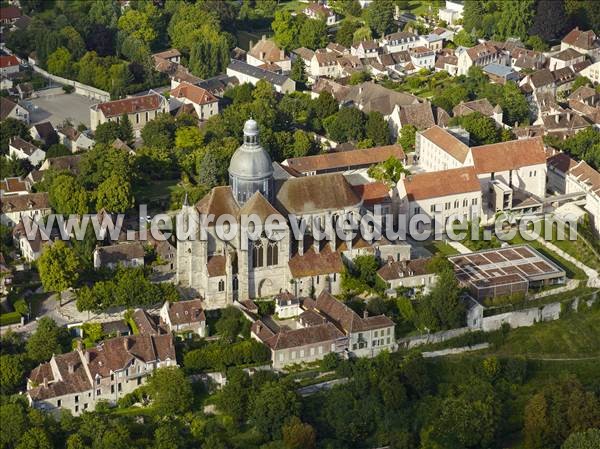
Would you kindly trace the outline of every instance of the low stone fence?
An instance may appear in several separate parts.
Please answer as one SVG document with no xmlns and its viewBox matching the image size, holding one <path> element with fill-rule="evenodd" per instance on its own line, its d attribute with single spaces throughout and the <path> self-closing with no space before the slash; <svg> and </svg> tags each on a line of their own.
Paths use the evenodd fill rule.
<svg viewBox="0 0 600 449">
<path fill-rule="evenodd" d="M 592 306 L 597 299 L 597 292 L 590 294 L 588 299 L 574 298 L 571 300 L 559 301 L 542 306 L 513 311 L 481 318 L 481 327 L 464 327 L 440 332 L 409 337 L 398 339 L 397 343 L 400 349 L 408 349 L 427 344 L 439 343 L 465 334 L 471 331 L 479 331 L 490 332 L 500 329 L 505 322 L 512 328 L 524 327 L 531 326 L 538 322 L 556 320 L 560 318 L 563 303 L 566 304 L 574 310 L 578 310 L 580 301 L 585 301 L 588 306 Z"/>
<path fill-rule="evenodd" d="M 62 85 L 69 85 L 74 87 L 77 94 L 99 100 L 99 102 L 103 102 L 110 101 L 110 93 L 79 82 L 54 75 L 44 70 L 37 66 L 32 66 L 34 71 L 55 82 Z"/>
<path fill-rule="evenodd" d="M 424 358 L 430 358 L 443 356 L 448 355 L 460 354 L 461 353 L 486 349 L 489 347 L 489 343 L 481 343 L 470 346 L 466 346 L 457 348 L 451 348 L 435 351 L 425 352 L 421 353 Z"/>
</svg>

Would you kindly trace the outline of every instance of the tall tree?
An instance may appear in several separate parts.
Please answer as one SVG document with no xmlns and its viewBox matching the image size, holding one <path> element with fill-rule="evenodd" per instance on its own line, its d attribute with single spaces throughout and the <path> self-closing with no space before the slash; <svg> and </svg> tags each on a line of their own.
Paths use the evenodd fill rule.
<svg viewBox="0 0 600 449">
<path fill-rule="evenodd" d="M 536 10 L 532 25 L 529 30 L 529 35 L 536 35 L 545 41 L 553 41 L 563 37 L 571 26 L 570 21 L 565 10 L 564 0 L 537 0 Z"/>
<path fill-rule="evenodd" d="M 181 369 L 177 367 L 159 368 L 153 372 L 148 381 L 148 386 L 154 406 L 162 416 L 179 415 L 190 410 L 193 399 L 193 394 L 191 386 L 188 380 Z"/>
<path fill-rule="evenodd" d="M 368 7 L 366 13 L 366 21 L 370 28 L 375 31 L 378 36 L 383 36 L 392 30 L 394 23 L 394 18 L 395 6 L 393 0 L 374 0 Z"/>
<path fill-rule="evenodd" d="M 306 47 L 311 49 L 324 48 L 327 44 L 327 26 L 324 20 L 305 19 L 301 26 L 298 38 L 298 44 L 302 47 Z"/>
<path fill-rule="evenodd" d="M 37 264 L 41 280 L 45 290 L 59 293 L 75 285 L 79 278 L 79 261 L 74 251 L 61 240 L 56 240 L 53 244 L 47 245 L 42 252 Z"/>
<path fill-rule="evenodd" d="M 259 431 L 270 438 L 277 439 L 281 438 L 281 424 L 285 422 L 288 418 L 299 415 L 300 405 L 296 392 L 282 383 L 275 383 L 269 382 L 263 386 L 252 402 L 251 421 Z"/>
<path fill-rule="evenodd" d="M 119 125 L 119 138 L 128 144 L 132 143 L 134 139 L 133 127 L 129 119 L 128 115 L 124 113 L 121 118 Z"/>
<path fill-rule="evenodd" d="M 368 175 L 373 179 L 384 182 L 391 187 L 395 185 L 399 182 L 403 175 L 409 174 L 409 172 L 403 165 L 401 161 L 391 155 L 386 161 L 375 165 L 369 168 Z"/>
<path fill-rule="evenodd" d="M 42 317 L 37 322 L 37 327 L 35 331 L 29 338 L 26 343 L 27 357 L 36 362 L 42 362 L 47 361 L 51 358 L 53 354 L 59 354 L 63 352 L 68 348 L 69 336 L 66 328 L 58 327 L 54 321 L 48 317 Z"/>
<path fill-rule="evenodd" d="M 505 0 L 501 5 L 501 14 L 497 26 L 497 33 L 504 39 L 511 37 L 516 37 L 524 40 L 528 37 L 528 32 L 533 22 L 535 0 Z"/>
<path fill-rule="evenodd" d="M 106 179 L 98 186 L 96 194 L 96 206 L 97 210 L 105 209 L 107 212 L 114 213 L 124 213 L 134 206 L 134 200 L 130 182 L 128 180 L 117 175 L 112 175 Z"/>
<path fill-rule="evenodd" d="M 365 137 L 373 142 L 373 146 L 380 146 L 389 144 L 390 140 L 390 131 L 387 123 L 380 112 L 372 111 L 367 114 L 367 118 L 365 126 Z"/>
<path fill-rule="evenodd" d="M 477 0 L 465 0 L 464 5 L 463 22 L 464 30 L 469 34 L 476 30 L 481 28 L 482 21 L 485 14 L 485 6 L 483 1 Z"/>
</svg>

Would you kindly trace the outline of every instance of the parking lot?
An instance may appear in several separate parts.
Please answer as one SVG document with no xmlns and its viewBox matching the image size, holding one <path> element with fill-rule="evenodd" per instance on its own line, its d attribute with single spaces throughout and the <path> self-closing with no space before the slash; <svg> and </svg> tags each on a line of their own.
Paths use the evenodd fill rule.
<svg viewBox="0 0 600 449">
<path fill-rule="evenodd" d="M 31 122 L 33 124 L 45 121 L 49 121 L 55 126 L 63 122 L 68 119 L 76 126 L 81 123 L 90 128 L 90 106 L 100 101 L 73 93 L 69 94 L 65 94 L 62 88 L 53 88 L 36 92 L 37 97 L 26 100 L 25 105 L 29 109 Z"/>
</svg>

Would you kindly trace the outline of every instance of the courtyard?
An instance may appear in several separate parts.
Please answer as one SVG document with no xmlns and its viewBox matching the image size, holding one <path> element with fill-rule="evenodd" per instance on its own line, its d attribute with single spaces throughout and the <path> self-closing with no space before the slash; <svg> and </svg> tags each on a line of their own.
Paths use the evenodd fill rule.
<svg viewBox="0 0 600 449">
<path fill-rule="evenodd" d="M 82 124 L 89 128 L 90 126 L 90 106 L 99 102 L 97 100 L 73 93 L 67 94 L 60 88 L 52 88 L 45 90 L 36 92 L 37 98 L 31 98 L 25 102 L 25 105 L 30 112 L 31 123 L 34 124 L 46 121 L 50 121 L 55 127 L 68 119 L 75 126 Z"/>
</svg>

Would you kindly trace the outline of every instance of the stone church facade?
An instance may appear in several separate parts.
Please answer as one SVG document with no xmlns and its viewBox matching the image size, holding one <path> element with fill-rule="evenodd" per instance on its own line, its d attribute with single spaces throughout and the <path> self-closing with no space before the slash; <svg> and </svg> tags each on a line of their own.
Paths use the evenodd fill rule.
<svg viewBox="0 0 600 449">
<path fill-rule="evenodd" d="M 341 174 L 329 174 L 281 178 L 281 166 L 273 164 L 267 152 L 260 146 L 257 123 L 251 119 L 244 124 L 244 141 L 231 158 L 229 169 L 229 185 L 216 187 L 193 206 L 185 201 L 177 219 L 187 228 L 191 222 L 201 223 L 201 216 L 214 216 L 202 238 L 179 239 L 177 249 L 176 282 L 190 296 L 202 296 L 206 309 L 223 308 L 237 300 L 271 297 L 285 291 L 304 296 L 326 290 L 333 294 L 338 294 L 345 259 L 349 261 L 359 254 L 370 252 L 381 257 L 387 257 L 390 250 L 402 252 L 404 258 L 405 249 L 387 242 L 374 244 L 358 239 L 354 241 L 314 241 L 308 236 L 298 241 L 293 238 L 288 219 L 289 214 L 308 220 L 316 219 L 320 222 L 332 217 L 360 216 L 363 210 L 361 198 Z M 276 223 L 265 226 L 260 239 L 251 240 L 242 226 L 241 217 L 255 215 L 264 223 L 269 216 L 279 216 Z M 219 222 L 219 217 L 234 216 L 240 229 L 231 240 L 220 239 L 216 231 L 228 226 Z M 280 171 L 274 175 L 274 166 Z M 312 233 L 310 225 L 306 232 Z"/>
</svg>

